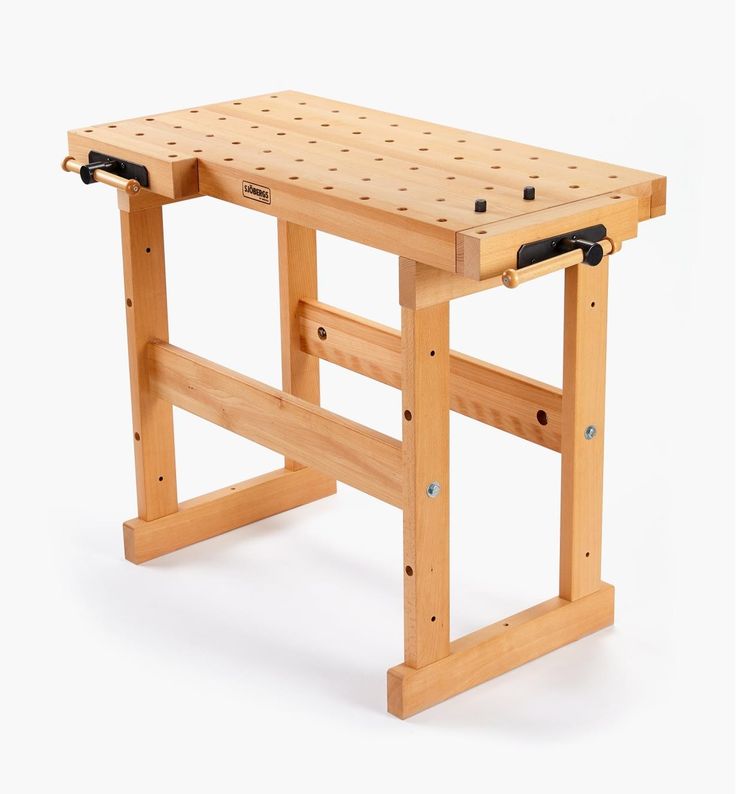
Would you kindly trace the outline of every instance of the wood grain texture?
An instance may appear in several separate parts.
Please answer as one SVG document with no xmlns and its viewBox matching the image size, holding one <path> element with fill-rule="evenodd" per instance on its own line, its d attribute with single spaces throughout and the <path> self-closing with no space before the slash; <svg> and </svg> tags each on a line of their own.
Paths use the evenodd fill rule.
<svg viewBox="0 0 736 794">
<path fill-rule="evenodd" d="M 587 635 L 612 624 L 614 619 L 614 587 L 603 583 L 599 591 L 572 602 L 557 597 L 454 641 L 449 655 L 420 669 L 414 669 L 404 663 L 388 670 L 388 712 L 403 719 Z"/>
<path fill-rule="evenodd" d="M 636 237 L 639 218 L 639 201 L 636 197 L 615 193 L 577 202 L 573 205 L 564 205 L 535 213 L 481 226 L 458 234 L 458 252 L 457 271 L 470 279 L 494 279 L 507 269 L 516 267 L 518 250 L 523 244 L 598 224 L 604 224 L 609 238 L 619 247 L 622 241 Z"/>
<path fill-rule="evenodd" d="M 133 519 L 124 523 L 124 543 L 126 560 L 139 564 L 265 518 L 335 493 L 335 480 L 311 469 L 295 471 L 280 469 L 181 503 L 176 513 L 151 521 Z"/>
<path fill-rule="evenodd" d="M 279 277 L 282 372 L 282 389 L 287 392 L 319 406 L 320 400 L 319 360 L 301 351 L 297 310 L 300 299 L 317 299 L 317 259 L 315 230 L 278 220 Z M 288 470 L 301 468 L 302 464 L 287 458 L 284 465 Z"/>
<path fill-rule="evenodd" d="M 452 300 L 502 285 L 501 276 L 480 280 L 469 278 L 457 273 L 450 272 L 400 256 L 399 273 L 399 302 L 402 307 L 418 309 Z"/>
<path fill-rule="evenodd" d="M 293 91 L 287 91 L 84 127 L 69 132 L 69 154 L 84 163 L 91 148 L 147 166 L 153 192 L 176 199 L 201 193 L 244 205 L 298 224 L 326 231 L 455 273 L 457 256 L 464 262 L 460 272 L 470 273 L 459 232 L 557 207 L 573 207 L 581 201 L 618 191 L 634 196 L 638 202 L 638 217 L 642 220 L 664 212 L 665 179 L 657 175 Z M 256 201 L 243 191 L 243 181 L 267 188 L 270 201 Z M 529 183 L 537 188 L 536 201 L 523 201 L 522 190 Z M 486 198 L 487 212 L 475 213 L 475 198 Z"/>
<path fill-rule="evenodd" d="M 168 329 L 162 212 L 160 206 L 134 212 L 120 211 L 124 272 L 125 301 L 128 347 L 138 510 L 139 518 L 149 521 L 173 513 L 178 508 L 172 408 L 152 391 L 149 381 L 146 351 L 148 343 L 155 339 L 167 341 Z"/>
<path fill-rule="evenodd" d="M 560 556 L 560 597 L 573 601 L 594 592 L 600 587 L 601 565 L 603 469 L 607 310 L 608 296 L 608 256 L 596 267 L 580 265 L 567 269 L 565 275 L 565 315 L 562 412 L 562 462 Z M 596 428 L 595 438 L 586 439 L 585 431 L 590 425 Z"/>
<path fill-rule="evenodd" d="M 402 506 L 401 443 L 397 440 L 332 413 L 312 404 L 168 344 L 152 344 L 148 347 L 151 387 L 157 395 L 168 402 L 337 479 L 396 506 Z"/>
<path fill-rule="evenodd" d="M 450 351 L 450 409 L 484 423 L 559 452 L 560 444 L 562 390 L 457 352 Z M 300 345 L 305 352 L 397 388 L 401 388 L 401 334 L 393 329 L 316 301 L 301 301 L 299 307 Z M 318 328 L 325 328 L 326 338 L 320 339 Z"/>
<path fill-rule="evenodd" d="M 402 308 L 402 378 L 404 505 L 404 631 L 405 665 L 420 668 L 446 656 L 449 651 L 449 315 L 449 303 L 418 310 Z M 441 491 L 433 499 L 427 494 L 429 483 L 437 483 Z"/>
</svg>

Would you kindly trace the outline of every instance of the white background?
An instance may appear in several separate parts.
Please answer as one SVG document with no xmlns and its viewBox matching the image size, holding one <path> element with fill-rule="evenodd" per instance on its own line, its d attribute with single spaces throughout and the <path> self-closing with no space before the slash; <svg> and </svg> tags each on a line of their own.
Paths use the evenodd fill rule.
<svg viewBox="0 0 736 794">
<path fill-rule="evenodd" d="M 315 2 L 159 4 L 153 2 L 14 5 L 4 11 L 2 141 L 2 508 L 0 781 L 7 792 L 113 792 L 463 790 L 579 792 L 731 790 L 733 622 L 733 24 L 730 2 L 381 3 Z M 668 216 L 645 223 L 612 262 L 605 488 L 604 578 L 617 586 L 617 625 L 401 723 L 385 713 L 385 673 L 402 655 L 401 512 L 341 485 L 338 495 L 136 568 L 122 560 L 121 522 L 135 513 L 118 219 L 114 191 L 60 172 L 67 128 L 285 89 L 301 90 L 664 174 L 669 177 Z M 480 627 L 556 594 L 558 456 L 459 416 L 452 416 L 452 636 Z M 165 208 L 172 341 L 267 382 L 280 384 L 275 220 L 208 198 Z M 557 274 L 513 292 L 497 290 L 453 303 L 452 347 L 553 383 L 560 383 L 562 278 Z M 397 264 L 392 256 L 319 235 L 321 299 L 397 327 Z M 179 413 L 176 426 L 181 495 L 186 498 L 277 467 L 279 456 Z M 399 393 L 323 363 L 323 404 L 396 437 L 401 434 Z"/>
</svg>

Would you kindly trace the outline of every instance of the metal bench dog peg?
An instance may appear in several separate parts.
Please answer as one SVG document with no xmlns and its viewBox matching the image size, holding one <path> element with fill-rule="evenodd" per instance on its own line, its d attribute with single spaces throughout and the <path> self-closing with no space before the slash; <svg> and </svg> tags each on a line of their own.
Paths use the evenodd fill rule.
<svg viewBox="0 0 736 794">
<path fill-rule="evenodd" d="M 76 129 L 69 133 L 64 169 L 117 189 L 121 223 L 138 513 L 123 526 L 126 559 L 137 564 L 334 493 L 338 479 L 403 510 L 403 557 L 395 567 L 404 584 L 404 660 L 388 671 L 388 711 L 403 719 L 614 622 L 614 588 L 601 580 L 605 357 L 609 263 L 624 241 L 636 237 L 639 223 L 665 213 L 665 177 L 291 91 L 287 91 Z M 449 411 L 455 411 L 561 454 L 559 590 L 548 600 L 451 642 L 449 586 Z M 164 257 L 163 206 L 206 195 L 276 217 L 281 305 L 282 390 L 210 362 L 169 342 Z M 565 285 L 562 389 L 452 351 L 449 347 L 449 301 L 504 285 L 511 288 L 563 269 Z M 172 407 L 179 407 L 284 455 L 282 468 L 185 502 L 178 502 Z M 397 255 L 401 330 L 383 326 L 320 302 L 317 289 L 316 229 Z M 397 440 L 320 407 L 319 359 L 334 363 L 402 390 L 402 438 Z"/>
</svg>

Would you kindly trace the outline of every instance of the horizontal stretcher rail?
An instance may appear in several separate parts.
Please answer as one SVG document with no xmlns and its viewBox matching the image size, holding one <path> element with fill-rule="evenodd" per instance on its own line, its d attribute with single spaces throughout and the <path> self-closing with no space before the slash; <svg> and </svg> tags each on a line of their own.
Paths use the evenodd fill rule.
<svg viewBox="0 0 736 794">
<path fill-rule="evenodd" d="M 166 343 L 154 342 L 147 346 L 150 388 L 163 399 L 176 406 L 212 422 L 398 507 L 402 506 L 401 442 L 300 399 Z"/>
<path fill-rule="evenodd" d="M 562 390 L 456 352 L 450 352 L 450 406 L 452 410 L 556 451 L 560 451 Z M 401 337 L 395 330 L 313 300 L 302 300 L 298 308 L 301 350 L 308 353 L 397 388 L 401 388 Z"/>
</svg>

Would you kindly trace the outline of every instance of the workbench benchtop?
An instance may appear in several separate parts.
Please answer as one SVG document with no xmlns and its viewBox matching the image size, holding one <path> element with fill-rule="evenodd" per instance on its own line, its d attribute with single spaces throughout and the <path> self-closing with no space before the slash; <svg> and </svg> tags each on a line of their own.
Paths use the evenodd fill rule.
<svg viewBox="0 0 736 794">
<path fill-rule="evenodd" d="M 638 221 L 664 214 L 665 180 L 657 175 L 296 92 L 282 92 L 85 127 L 69 132 L 69 154 L 86 163 L 91 150 L 133 161 L 149 169 L 150 191 L 174 200 L 200 195 L 211 195 L 453 271 L 465 272 L 462 262 L 463 242 L 470 235 L 487 235 L 534 214 L 563 217 L 622 193 L 637 200 Z M 533 202 L 522 199 L 525 185 L 537 188 Z M 486 199 L 487 212 L 475 212 L 475 199 Z"/>
</svg>

